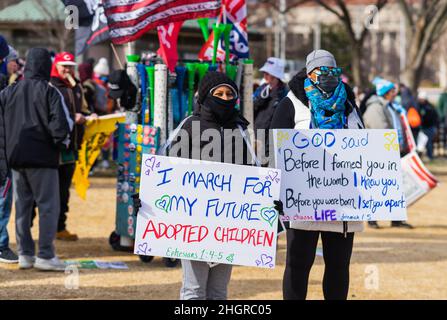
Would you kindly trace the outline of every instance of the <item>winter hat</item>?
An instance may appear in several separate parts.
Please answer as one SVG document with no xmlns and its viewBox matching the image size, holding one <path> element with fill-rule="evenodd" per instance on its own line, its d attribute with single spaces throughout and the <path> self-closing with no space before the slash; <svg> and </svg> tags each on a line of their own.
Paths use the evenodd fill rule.
<svg viewBox="0 0 447 320">
<path fill-rule="evenodd" d="M 4 59 L 8 56 L 9 52 L 9 47 L 5 38 L 1 35 L 0 36 L 0 59 Z"/>
<path fill-rule="evenodd" d="M 376 92 L 378 96 L 384 96 L 386 93 L 395 88 L 395 84 L 385 79 L 378 77 L 377 77 L 371 82 L 375 85 L 376 89 Z"/>
<path fill-rule="evenodd" d="M 128 90 L 131 84 L 131 81 L 126 71 L 124 70 L 117 70 L 113 71 L 109 78 L 109 82 L 108 85 L 110 90 L 109 95 L 112 99 L 117 99 L 122 97 L 124 93 Z"/>
<path fill-rule="evenodd" d="M 236 83 L 232 80 L 226 75 L 219 72 L 211 71 L 206 73 L 200 82 L 198 88 L 198 100 L 199 104 L 203 104 L 204 101 L 208 94 L 215 88 L 222 85 L 225 85 L 229 87 L 238 95 L 238 89 Z"/>
<path fill-rule="evenodd" d="M 81 82 L 83 82 L 89 79 L 92 79 L 93 73 L 93 67 L 91 64 L 87 63 L 83 63 L 79 65 L 78 69 Z"/>
<path fill-rule="evenodd" d="M 319 49 L 320 50 L 315 50 L 308 54 L 306 58 L 306 73 L 308 74 L 312 72 L 315 68 L 324 66 L 327 67 L 337 67 L 336 61 L 333 55 L 329 52 L 325 50 Z"/>
<path fill-rule="evenodd" d="M 284 71 L 285 65 L 282 59 L 271 57 L 267 59 L 267 60 L 263 67 L 259 71 L 267 73 L 281 80 L 281 82 L 284 78 Z"/>
<path fill-rule="evenodd" d="M 107 59 L 105 58 L 100 58 L 98 62 L 94 68 L 94 73 L 100 76 L 108 76 L 110 72 L 110 71 Z"/>
<path fill-rule="evenodd" d="M 419 91 L 418 94 L 418 99 L 423 100 L 428 100 L 428 93 L 425 91 Z"/>
<path fill-rule="evenodd" d="M 12 46 L 8 46 L 9 50 L 9 53 L 7 57 L 5 58 L 9 61 L 17 60 L 19 57 L 18 53 Z"/>
</svg>

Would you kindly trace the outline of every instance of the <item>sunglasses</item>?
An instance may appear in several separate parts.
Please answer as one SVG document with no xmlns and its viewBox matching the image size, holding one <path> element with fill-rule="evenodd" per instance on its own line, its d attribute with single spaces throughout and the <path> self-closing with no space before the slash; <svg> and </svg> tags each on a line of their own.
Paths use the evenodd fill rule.
<svg viewBox="0 0 447 320">
<path fill-rule="evenodd" d="M 321 70 L 315 70 L 315 73 L 318 75 L 322 75 L 326 76 L 331 74 L 332 75 L 337 77 L 341 75 L 342 73 L 342 68 L 338 67 L 327 67 L 323 66 L 319 68 Z"/>
</svg>

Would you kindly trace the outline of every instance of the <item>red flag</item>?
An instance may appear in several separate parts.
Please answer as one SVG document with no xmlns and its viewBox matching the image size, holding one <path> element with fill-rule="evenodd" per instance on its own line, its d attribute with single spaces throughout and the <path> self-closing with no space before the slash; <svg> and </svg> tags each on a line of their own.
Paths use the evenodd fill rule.
<svg viewBox="0 0 447 320">
<path fill-rule="evenodd" d="M 102 0 L 110 29 L 110 36 L 113 42 L 117 44 L 121 44 L 136 40 L 148 31 L 153 28 L 175 22 L 207 17 L 214 17 L 219 14 L 221 7 L 221 0 Z"/>
<path fill-rule="evenodd" d="M 171 72 L 174 72 L 178 59 L 177 45 L 178 37 L 181 28 L 183 24 L 183 20 L 179 22 L 175 22 L 162 26 L 157 27 L 159 40 L 160 44 L 160 48 L 158 49 L 157 54 L 162 57 L 163 60 L 168 67 Z"/>
</svg>

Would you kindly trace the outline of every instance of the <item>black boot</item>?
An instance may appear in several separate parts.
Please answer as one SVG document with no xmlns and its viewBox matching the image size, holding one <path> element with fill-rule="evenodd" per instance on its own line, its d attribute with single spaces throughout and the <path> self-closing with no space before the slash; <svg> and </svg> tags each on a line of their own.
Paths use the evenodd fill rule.
<svg viewBox="0 0 447 320">
<path fill-rule="evenodd" d="M 376 229 L 380 229 L 380 227 L 376 221 L 368 221 L 368 224 L 370 228 Z"/>
<path fill-rule="evenodd" d="M 392 221 L 391 223 L 391 227 L 404 228 L 409 229 L 413 229 L 414 227 L 410 224 L 406 223 L 408 222 L 402 221 Z"/>
</svg>

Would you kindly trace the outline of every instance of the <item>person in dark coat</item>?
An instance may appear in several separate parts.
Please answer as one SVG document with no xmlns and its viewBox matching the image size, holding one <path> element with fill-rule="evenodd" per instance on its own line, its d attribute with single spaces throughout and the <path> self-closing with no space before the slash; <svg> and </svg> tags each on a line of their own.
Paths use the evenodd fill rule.
<svg viewBox="0 0 447 320">
<path fill-rule="evenodd" d="M 75 78 L 74 73 L 76 64 L 74 56 L 68 52 L 56 53 L 51 72 L 51 84 L 55 86 L 61 92 L 68 107 L 71 119 L 76 123 L 71 134 L 71 143 L 68 149 L 61 153 L 59 170 L 60 192 L 60 213 L 56 238 L 65 241 L 74 241 L 78 240 L 78 236 L 68 231 L 66 227 L 67 214 L 70 194 L 69 190 L 75 169 L 75 165 L 78 155 L 78 150 L 80 149 L 85 129 L 85 123 L 88 115 L 96 116 L 88 106 L 84 94 L 83 88 L 79 80 Z"/>
<path fill-rule="evenodd" d="M 73 122 L 70 117 L 62 95 L 58 90 L 49 84 L 51 65 L 50 53 L 46 49 L 34 48 L 29 51 L 25 71 L 25 79 L 8 87 L 0 93 L 0 105 L 2 117 L 0 129 L 3 133 L 0 154 L 6 154 L 7 164 L 12 170 L 16 215 L 16 233 L 19 256 L 19 268 L 26 269 L 34 267 L 43 270 L 64 271 L 65 265 L 56 258 L 53 244 L 57 228 L 57 223 L 59 215 L 59 181 L 57 169 L 59 165 L 60 150 L 66 149 L 70 143 L 69 134 L 73 126 Z M 35 255 L 35 247 L 30 228 L 32 210 L 35 201 L 39 210 L 39 251 L 36 259 Z"/>
<path fill-rule="evenodd" d="M 9 248 L 9 236 L 7 228 L 10 219 L 12 203 L 11 173 L 6 162 L 6 155 L 3 151 L 0 155 L 0 263 L 18 263 L 18 256 Z M 6 72 L 3 72 L 4 68 L 7 63 L 6 59 L 10 52 L 10 48 L 5 38 L 0 35 L 0 92 L 8 86 L 8 76 Z M 4 136 L 4 128 L 0 128 L 0 149 L 5 151 Z M 0 124 L 2 125 L 3 114 L 0 114 Z"/>
<path fill-rule="evenodd" d="M 265 159 L 262 164 L 267 165 L 267 159 L 269 156 L 269 130 L 275 109 L 281 100 L 286 96 L 288 91 L 287 86 L 283 83 L 285 65 L 282 60 L 271 56 L 260 70 L 263 74 L 264 84 L 257 88 L 253 95 L 254 121 L 254 126 L 257 142 L 258 155 L 262 152 L 258 149 L 263 147 Z"/>
<path fill-rule="evenodd" d="M 236 106 L 238 95 L 238 89 L 236 84 L 224 74 L 216 72 L 208 72 L 201 81 L 198 88 L 197 107 L 193 115 L 185 120 L 179 127 L 184 131 L 175 138 L 169 151 L 169 156 L 178 156 L 186 158 L 247 165 L 252 165 L 253 156 L 249 150 L 253 150 L 245 132 L 249 123 L 242 116 Z M 232 265 L 228 264 L 220 264 L 213 266 L 205 262 L 186 260 L 182 260 L 183 280 L 180 299 L 184 300 L 197 299 L 201 300 L 210 299 L 217 299 L 222 300 L 227 298 L 227 288 L 231 277 Z M 220 150 L 201 153 L 204 149 L 208 150 L 212 142 L 220 137 L 221 141 Z M 214 132 L 213 139 L 202 141 L 204 131 Z M 241 141 L 242 151 L 238 147 L 237 140 Z M 235 136 L 235 140 L 228 137 Z M 187 147 L 184 146 L 187 141 Z"/>
<path fill-rule="evenodd" d="M 436 109 L 428 100 L 428 96 L 425 91 L 421 91 L 418 95 L 418 102 L 422 123 L 421 122 L 422 132 L 427 136 L 428 140 L 426 146 L 426 153 L 429 160 L 434 160 L 434 141 L 439 123 L 440 123 L 440 118 L 438 113 Z"/>
</svg>

